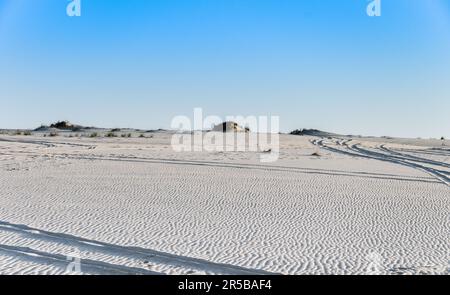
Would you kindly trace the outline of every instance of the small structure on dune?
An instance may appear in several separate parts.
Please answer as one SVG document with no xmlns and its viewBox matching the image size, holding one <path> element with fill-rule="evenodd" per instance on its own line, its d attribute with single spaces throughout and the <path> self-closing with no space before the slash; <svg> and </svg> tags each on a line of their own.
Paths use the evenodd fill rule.
<svg viewBox="0 0 450 295">
<path fill-rule="evenodd" d="M 219 132 L 250 132 L 250 129 L 248 128 L 244 128 L 240 126 L 235 122 L 229 121 L 216 125 L 212 130 L 212 131 Z"/>
</svg>

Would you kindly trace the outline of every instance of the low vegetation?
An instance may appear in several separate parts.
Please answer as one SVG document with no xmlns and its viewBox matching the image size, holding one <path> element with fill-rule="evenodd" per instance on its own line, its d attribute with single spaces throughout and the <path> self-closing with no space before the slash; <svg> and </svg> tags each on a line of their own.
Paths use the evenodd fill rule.
<svg viewBox="0 0 450 295">
<path fill-rule="evenodd" d="M 106 134 L 105 137 L 109 137 L 109 138 L 113 137 L 117 137 L 117 136 L 114 132 L 110 132 Z"/>
<path fill-rule="evenodd" d="M 294 135 L 304 136 L 307 135 L 314 135 L 320 133 L 320 131 L 316 129 L 297 129 L 293 131 L 289 134 Z"/>
</svg>

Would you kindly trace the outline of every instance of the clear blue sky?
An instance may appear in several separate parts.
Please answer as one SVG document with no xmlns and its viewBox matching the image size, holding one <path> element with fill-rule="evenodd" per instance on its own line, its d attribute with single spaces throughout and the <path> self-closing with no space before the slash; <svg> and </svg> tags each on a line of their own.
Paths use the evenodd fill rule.
<svg viewBox="0 0 450 295">
<path fill-rule="evenodd" d="M 298 128 L 315 128 L 342 133 L 415 137 L 450 137 L 450 2 L 445 0 L 382 0 L 382 17 L 371 18 L 366 15 L 367 0 L 113 0 L 82 0 L 82 17 L 71 18 L 66 15 L 67 0 L 0 0 L 0 128 L 33 128 L 43 123 L 65 119 L 81 124 L 105 127 L 168 128 L 174 115 L 192 115 L 193 107 L 202 107 L 207 115 L 279 115 L 283 132 Z"/>
</svg>

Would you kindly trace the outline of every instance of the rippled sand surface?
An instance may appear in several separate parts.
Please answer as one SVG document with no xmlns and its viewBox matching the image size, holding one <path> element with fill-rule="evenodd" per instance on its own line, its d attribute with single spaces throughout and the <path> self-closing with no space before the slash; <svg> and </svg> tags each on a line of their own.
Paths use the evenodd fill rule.
<svg viewBox="0 0 450 295">
<path fill-rule="evenodd" d="M 68 264 L 80 256 L 81 273 L 94 274 L 348 274 L 380 273 L 385 274 L 448 274 L 449 263 L 450 201 L 450 149 L 431 142 L 398 141 L 385 139 L 318 138 L 282 135 L 280 159 L 273 163 L 259 163 L 259 153 L 250 152 L 214 153 L 204 152 L 175 153 L 170 147 L 170 134 L 157 133 L 151 138 L 80 138 L 0 135 L 0 274 L 68 274 Z"/>
</svg>

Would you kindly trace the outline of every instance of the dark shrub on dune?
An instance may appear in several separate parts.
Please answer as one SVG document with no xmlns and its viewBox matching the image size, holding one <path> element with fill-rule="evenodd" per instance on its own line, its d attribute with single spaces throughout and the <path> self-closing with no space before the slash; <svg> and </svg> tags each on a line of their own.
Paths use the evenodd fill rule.
<svg viewBox="0 0 450 295">
<path fill-rule="evenodd" d="M 290 133 L 291 135 L 308 136 L 327 136 L 331 135 L 331 133 L 325 132 L 315 129 L 296 129 Z"/>
<path fill-rule="evenodd" d="M 80 125 L 76 125 L 71 123 L 68 121 L 58 121 L 58 122 L 51 124 L 50 127 L 55 129 L 69 131 L 74 131 L 76 132 L 92 128 L 90 127 L 85 127 Z M 39 127 L 42 129 L 44 128 L 48 128 L 48 127 L 43 125 L 43 126 Z"/>
<path fill-rule="evenodd" d="M 105 137 L 117 137 L 117 136 L 114 132 L 110 132 L 106 134 Z"/>
<path fill-rule="evenodd" d="M 75 126 L 70 123 L 71 122 L 65 121 L 60 121 L 50 125 L 50 128 L 54 128 L 62 130 L 72 130 Z"/>
</svg>

